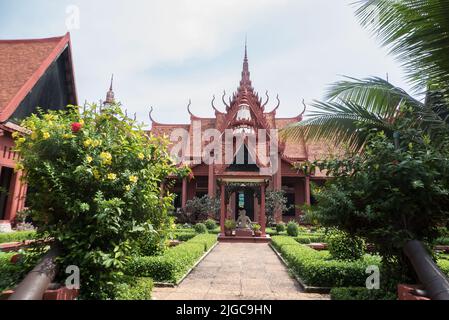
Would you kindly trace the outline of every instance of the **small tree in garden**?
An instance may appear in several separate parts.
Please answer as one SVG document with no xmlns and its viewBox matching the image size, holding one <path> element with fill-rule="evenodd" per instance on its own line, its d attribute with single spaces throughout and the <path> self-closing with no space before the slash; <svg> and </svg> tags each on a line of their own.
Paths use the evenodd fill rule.
<svg viewBox="0 0 449 320">
<path fill-rule="evenodd" d="M 196 197 L 194 199 L 187 201 L 185 211 L 180 219 L 182 223 L 192 223 L 203 222 L 207 220 L 212 213 L 214 219 L 217 217 L 220 209 L 220 203 L 218 199 L 209 197 L 210 196 L 206 195 L 200 198 Z"/>
<path fill-rule="evenodd" d="M 130 256 L 137 249 L 139 240 L 148 236 L 162 237 L 171 223 L 167 213 L 172 208 L 172 195 L 161 195 L 160 183 L 169 175 L 184 174 L 183 170 L 178 169 L 169 157 L 166 139 L 146 135 L 141 126 L 123 114 L 119 105 L 112 105 L 102 109 L 92 106 L 80 114 L 77 107 L 69 106 L 67 110 L 34 115 L 26 119 L 21 125 L 31 132 L 27 136 L 16 136 L 16 146 L 22 157 L 17 168 L 26 171 L 26 181 L 34 191 L 29 197 L 33 221 L 39 226 L 39 232 L 49 235 L 61 249 L 60 263 L 61 277 L 67 266 L 74 265 L 79 267 L 81 275 L 81 297 L 87 299 L 114 299 L 117 285 L 122 281 L 122 271 Z"/>
<path fill-rule="evenodd" d="M 274 221 L 274 214 L 277 212 L 285 213 L 292 207 L 287 205 L 288 201 L 285 191 L 281 190 L 270 190 L 266 192 L 265 202 L 265 206 L 266 210 L 265 210 L 268 221 Z"/>
<path fill-rule="evenodd" d="M 413 128 L 410 121 L 414 121 L 407 109 L 402 109 L 402 119 L 397 120 L 397 134 L 399 138 L 395 143 L 382 132 L 371 132 L 363 155 L 356 155 L 345 159 L 329 161 L 317 164 L 323 169 L 327 169 L 334 178 L 316 194 L 319 203 L 313 209 L 313 216 L 317 218 L 323 226 L 330 227 L 334 226 L 355 236 L 360 236 L 375 245 L 375 249 L 382 255 L 385 272 L 393 272 L 392 276 L 399 277 L 403 275 L 412 276 L 413 273 L 402 250 L 405 243 L 410 240 L 418 240 L 431 244 L 439 235 L 439 226 L 445 225 L 449 218 L 449 168 L 448 153 L 449 135 L 445 126 L 435 127 L 433 133 L 435 141 L 420 129 Z"/>
</svg>

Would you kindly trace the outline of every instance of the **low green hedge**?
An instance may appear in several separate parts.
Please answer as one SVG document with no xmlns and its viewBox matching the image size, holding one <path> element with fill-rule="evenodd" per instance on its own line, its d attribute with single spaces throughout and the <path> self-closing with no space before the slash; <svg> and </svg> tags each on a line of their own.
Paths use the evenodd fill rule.
<svg viewBox="0 0 449 320">
<path fill-rule="evenodd" d="M 116 291 L 117 295 L 115 300 L 151 300 L 151 293 L 154 285 L 152 278 L 131 278 L 127 283 L 123 283 L 117 286 Z"/>
<path fill-rule="evenodd" d="M 294 238 L 298 243 L 303 244 L 317 243 L 317 242 L 321 243 L 322 242 L 326 242 L 324 234 L 316 234 L 312 233 L 310 234 L 300 234 L 296 237 Z"/>
<path fill-rule="evenodd" d="M 184 242 L 189 240 L 195 237 L 198 234 L 193 230 L 188 230 L 190 231 L 186 231 L 178 232 L 178 231 L 173 233 L 173 236 L 175 240 L 183 241 Z"/>
<path fill-rule="evenodd" d="M 163 255 L 159 256 L 145 257 L 134 257 L 127 267 L 126 273 L 132 276 L 141 277 L 150 277 L 159 282 L 166 282 L 175 283 L 180 280 L 189 269 L 197 262 L 199 258 L 215 244 L 217 240 L 216 235 L 206 234 L 196 236 L 190 240 L 166 251 Z"/>
<path fill-rule="evenodd" d="M 364 285 L 367 277 L 366 268 L 371 265 L 380 265 L 380 257 L 365 255 L 362 259 L 355 261 L 347 261 L 333 260 L 327 251 L 317 251 L 299 243 L 294 238 L 283 236 L 274 236 L 272 242 L 274 247 L 279 251 L 290 267 L 308 286 L 323 287 L 355 287 Z"/>
<path fill-rule="evenodd" d="M 369 290 L 363 287 L 351 287 L 347 288 L 332 288 L 330 294 L 332 300 L 397 300 L 396 294 L 380 290 Z"/>
<path fill-rule="evenodd" d="M 21 242 L 27 240 L 31 240 L 35 238 L 36 236 L 36 231 L 16 231 L 18 232 L 6 233 L 0 233 L 0 243 Z"/>
<path fill-rule="evenodd" d="M 439 259 L 437 265 L 438 263 L 439 268 L 449 277 L 449 260 L 443 259 Z"/>
</svg>

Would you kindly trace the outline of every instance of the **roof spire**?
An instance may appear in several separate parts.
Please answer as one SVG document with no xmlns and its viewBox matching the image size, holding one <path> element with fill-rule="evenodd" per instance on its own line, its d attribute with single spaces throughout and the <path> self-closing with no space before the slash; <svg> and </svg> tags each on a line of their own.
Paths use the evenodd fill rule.
<svg viewBox="0 0 449 320">
<path fill-rule="evenodd" d="M 252 87 L 251 81 L 250 78 L 249 65 L 248 56 L 247 41 L 247 37 L 245 37 L 245 50 L 243 66 L 242 77 L 240 84 L 241 87 L 247 87 L 248 89 Z"/>
<path fill-rule="evenodd" d="M 114 94 L 113 89 L 113 85 L 114 75 L 112 74 L 110 86 L 108 93 L 107 91 L 106 99 L 104 103 L 105 105 L 109 104 L 114 104 L 115 102 Z"/>
</svg>

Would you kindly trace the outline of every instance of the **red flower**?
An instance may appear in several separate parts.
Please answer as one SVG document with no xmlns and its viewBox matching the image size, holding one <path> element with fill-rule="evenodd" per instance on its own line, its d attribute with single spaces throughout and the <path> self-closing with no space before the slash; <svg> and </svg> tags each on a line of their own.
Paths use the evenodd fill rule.
<svg viewBox="0 0 449 320">
<path fill-rule="evenodd" d="M 78 122 L 74 123 L 72 125 L 72 131 L 73 133 L 77 133 L 81 130 L 82 126 L 82 124 Z"/>
</svg>

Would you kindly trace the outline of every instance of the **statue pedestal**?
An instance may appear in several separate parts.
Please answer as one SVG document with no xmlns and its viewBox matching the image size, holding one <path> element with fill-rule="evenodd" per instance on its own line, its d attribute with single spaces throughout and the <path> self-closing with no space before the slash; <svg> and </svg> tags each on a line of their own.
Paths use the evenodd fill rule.
<svg viewBox="0 0 449 320">
<path fill-rule="evenodd" d="M 236 229 L 235 234 L 236 237 L 252 237 L 253 235 L 253 231 L 250 229 Z"/>
</svg>

